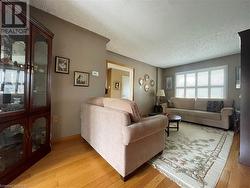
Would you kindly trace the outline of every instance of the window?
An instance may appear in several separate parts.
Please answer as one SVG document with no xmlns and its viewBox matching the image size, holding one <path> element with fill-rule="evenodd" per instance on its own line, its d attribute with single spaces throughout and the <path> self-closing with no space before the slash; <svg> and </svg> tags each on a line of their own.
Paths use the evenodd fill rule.
<svg viewBox="0 0 250 188">
<path fill-rule="evenodd" d="M 178 73 L 176 75 L 176 85 L 175 96 L 179 98 L 206 98 L 221 99 L 226 98 L 227 92 L 226 84 L 227 82 L 227 66 L 223 66 L 221 67 L 215 67 L 207 69 L 198 70 L 186 72 Z"/>
</svg>

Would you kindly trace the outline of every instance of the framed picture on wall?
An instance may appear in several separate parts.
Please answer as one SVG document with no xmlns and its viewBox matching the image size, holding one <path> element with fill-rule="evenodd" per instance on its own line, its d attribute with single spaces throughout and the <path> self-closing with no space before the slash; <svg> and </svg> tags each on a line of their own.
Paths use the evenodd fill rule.
<svg viewBox="0 0 250 188">
<path fill-rule="evenodd" d="M 144 87 L 145 92 L 148 92 L 150 88 L 150 87 L 147 83 Z"/>
<path fill-rule="evenodd" d="M 69 74 L 70 59 L 63 57 L 56 56 L 55 59 L 55 71 L 56 73 Z"/>
<path fill-rule="evenodd" d="M 115 82 L 114 85 L 114 89 L 119 90 L 120 90 L 120 82 Z"/>
<path fill-rule="evenodd" d="M 173 85 L 172 81 L 172 77 L 166 77 L 166 90 L 171 90 L 173 88 L 172 83 Z"/>
<path fill-rule="evenodd" d="M 89 76 L 90 74 L 86 72 L 75 71 L 74 74 L 74 86 L 87 87 L 89 87 Z"/>
</svg>

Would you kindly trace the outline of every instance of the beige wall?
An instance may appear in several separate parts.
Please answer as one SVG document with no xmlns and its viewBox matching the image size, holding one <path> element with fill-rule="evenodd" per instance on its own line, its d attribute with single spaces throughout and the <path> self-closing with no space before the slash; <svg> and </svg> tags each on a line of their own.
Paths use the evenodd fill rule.
<svg viewBox="0 0 250 188">
<path fill-rule="evenodd" d="M 157 86 L 156 90 L 164 89 L 163 86 L 163 82 L 162 84 L 163 79 L 162 81 L 163 71 L 165 69 L 159 68 L 157 68 L 157 84 L 156 88 Z"/>
<path fill-rule="evenodd" d="M 37 9 L 31 8 L 31 14 L 32 16 L 52 31 L 55 35 L 53 42 L 53 49 L 52 54 L 53 58 L 51 74 L 52 72 L 52 113 L 53 117 L 52 126 L 52 130 L 53 138 L 58 138 L 81 133 L 80 132 L 80 104 L 88 98 L 94 96 L 103 96 L 105 91 L 106 69 L 106 47 L 107 39 L 74 25 L 60 19 L 56 17 L 43 12 Z M 99 71 L 99 77 L 94 77 L 90 75 L 90 86 L 85 88 L 73 86 L 73 79 L 74 71 L 82 71 L 91 72 L 92 70 Z M 54 60 L 55 56 L 61 56 L 70 58 L 70 75 L 54 73 Z"/>
<path fill-rule="evenodd" d="M 209 60 L 196 63 L 189 64 L 181 66 L 174 67 L 165 69 L 163 72 L 162 77 L 162 87 L 166 89 L 166 77 L 171 76 L 173 77 L 173 88 L 175 85 L 175 73 L 178 72 L 188 71 L 197 69 L 201 69 L 211 67 L 221 66 L 224 65 L 228 65 L 228 97 L 229 99 L 233 99 L 235 102 L 235 106 L 239 108 L 239 101 L 240 89 L 236 89 L 235 86 L 235 68 L 240 65 L 240 54 L 234 54 L 236 55 L 232 55 L 214 59 Z M 175 90 L 174 89 L 166 91 L 167 98 L 169 98 L 175 95 Z"/>
<path fill-rule="evenodd" d="M 138 79 L 146 74 L 148 74 L 152 80 L 153 79 L 156 83 L 156 72 L 157 68 L 146 64 L 142 62 L 123 56 L 120 55 L 109 51 L 107 51 L 107 60 L 129 66 L 135 69 L 134 84 L 134 99 L 135 101 L 138 105 L 140 111 L 143 115 L 147 115 L 150 112 L 152 112 L 154 104 L 155 104 L 155 99 L 156 85 L 147 92 L 145 92 L 143 87 L 140 87 L 138 83 Z"/>
</svg>

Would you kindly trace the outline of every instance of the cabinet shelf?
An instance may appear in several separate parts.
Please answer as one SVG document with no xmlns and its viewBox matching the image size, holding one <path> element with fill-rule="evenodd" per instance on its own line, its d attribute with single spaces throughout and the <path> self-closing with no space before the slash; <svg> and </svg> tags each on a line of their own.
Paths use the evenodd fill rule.
<svg viewBox="0 0 250 188">
<path fill-rule="evenodd" d="M 25 69 L 25 65 L 20 65 L 22 64 L 18 65 L 4 64 L 0 62 L 0 69 L 7 70 L 15 70 L 20 71 L 20 70 L 24 71 Z"/>
</svg>

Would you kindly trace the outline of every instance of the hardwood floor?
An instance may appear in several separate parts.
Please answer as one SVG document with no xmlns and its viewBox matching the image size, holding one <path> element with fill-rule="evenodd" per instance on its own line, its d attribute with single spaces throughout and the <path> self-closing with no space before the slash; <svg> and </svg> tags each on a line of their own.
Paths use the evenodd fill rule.
<svg viewBox="0 0 250 188">
<path fill-rule="evenodd" d="M 87 187 L 108 187 L 112 188 L 123 187 L 136 187 L 143 188 L 141 187 L 151 188 L 155 187 L 160 188 L 166 187 L 171 188 L 179 187 L 176 184 L 149 165 L 146 164 L 139 168 L 135 175 L 125 182 L 121 180 L 118 174 L 111 166 L 84 141 L 81 141 L 76 138 L 71 140 L 67 140 L 53 145 L 52 152 L 25 172 L 11 183 L 13 185 L 19 185 L 22 187 L 39 188 L 62 187 L 68 188 Z M 250 187 L 250 168 L 237 163 L 239 150 L 239 135 L 235 135 L 229 158 L 218 183 L 216 188 L 222 188 L 226 187 L 235 188 L 246 188 Z"/>
</svg>

